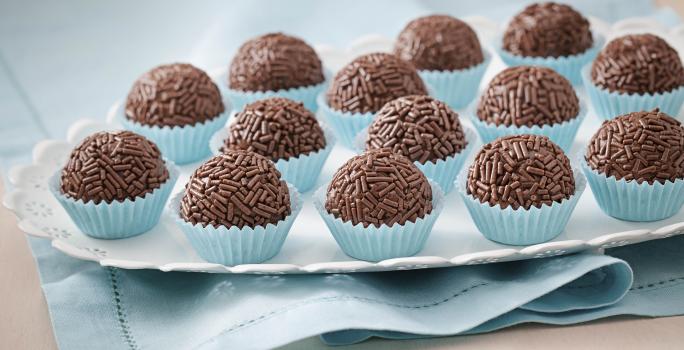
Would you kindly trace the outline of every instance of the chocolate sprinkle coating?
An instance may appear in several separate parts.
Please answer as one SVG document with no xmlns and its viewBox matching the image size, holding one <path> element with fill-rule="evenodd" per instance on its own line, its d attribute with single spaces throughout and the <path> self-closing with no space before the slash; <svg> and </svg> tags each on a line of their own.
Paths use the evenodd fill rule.
<svg viewBox="0 0 684 350">
<path fill-rule="evenodd" d="M 189 64 L 176 63 L 159 66 L 145 73 L 135 82 L 127 97 L 125 108 L 126 119 L 145 125 L 156 126 L 177 126 L 194 125 L 215 118 L 224 112 L 225 108 L 218 87 L 205 72 Z"/>
<path fill-rule="evenodd" d="M 444 103 L 425 95 L 413 95 L 399 98 L 388 103 L 380 110 L 368 130 L 368 137 L 366 143 L 366 149 L 390 148 L 393 152 L 407 157 L 413 162 L 417 161 L 423 164 L 429 161 L 435 162 L 439 159 L 445 159 L 458 153 L 466 147 L 465 135 L 456 113 Z"/>
<path fill-rule="evenodd" d="M 631 113 L 603 122 L 602 126 L 592 138 L 587 148 L 585 159 L 591 168 L 609 177 L 613 176 L 618 180 L 634 181 L 638 183 L 647 182 L 652 185 L 656 180 L 662 184 L 668 181 L 673 182 L 677 179 L 684 179 L 684 129 L 679 121 L 656 109 L 649 112 L 644 111 Z"/>
<path fill-rule="evenodd" d="M 543 136 L 525 134 L 502 137 L 484 146 L 478 154 L 469 169 L 467 184 L 467 192 L 482 203 L 487 203 L 491 206 L 500 205 L 503 210 L 510 206 L 515 210 L 521 207 L 527 210 L 532 206 L 539 207 L 570 198 L 575 193 L 575 181 L 573 172 L 568 158 L 561 149 L 548 138 Z"/>
<path fill-rule="evenodd" d="M 335 174 L 328 188 L 325 207 L 329 213 L 345 222 L 351 221 L 353 225 L 362 224 L 365 228 L 372 224 L 378 228 L 383 224 L 390 226 L 397 224 L 401 225 L 424 217 L 432 212 L 432 190 L 426 177 L 409 159 L 400 155 L 393 153 L 388 149 L 367 151 L 348 160 Z"/>
<path fill-rule="evenodd" d="M 642 93 L 659 93 L 668 92 L 678 88 L 684 84 L 684 69 L 678 53 L 662 39 L 652 34 L 639 34 L 618 37 L 607 44 L 599 54 L 592 64 L 591 71 L 591 79 L 595 85 L 612 92 L 644 94 Z"/>
<path fill-rule="evenodd" d="M 399 35 L 394 46 L 394 53 L 403 60 L 410 62 L 419 70 L 447 71 L 460 70 L 474 66 L 484 61 L 483 51 L 475 31 L 465 22 L 447 15 L 433 15 L 415 19 L 408 23 Z"/>
<path fill-rule="evenodd" d="M 513 18 L 509 24 L 503 36 L 503 49 L 515 55 L 531 57 L 564 57 L 582 53 L 593 46 L 593 40 L 589 21 L 570 6 L 551 2 L 533 4 L 527 7 Z"/>
<path fill-rule="evenodd" d="M 68 162 L 61 172 L 61 192 L 67 196 L 76 200 L 81 200 L 85 203 L 92 201 L 97 204 L 103 201 L 109 204 L 115 201 L 122 202 L 127 199 L 133 200 L 157 189 L 169 178 L 169 172 L 156 145 L 142 136 L 129 131 L 115 131 L 113 132 L 98 132 L 87 137 L 71 152 Z"/>
<path fill-rule="evenodd" d="M 280 33 L 272 33 L 254 38 L 244 43 L 232 60 L 229 69 L 228 85 L 231 89 L 243 91 L 271 91 L 316 85 L 322 83 L 324 79 L 322 64 L 315 50 L 301 39 Z"/>
<path fill-rule="evenodd" d="M 477 110 L 477 116 L 481 121 L 497 125 L 513 126 L 539 126 L 560 123 L 577 117 L 580 109 L 579 100 L 570 82 L 561 75 L 548 68 L 536 66 L 518 66 L 505 69 L 494 77 L 480 98 Z"/>
<path fill-rule="evenodd" d="M 336 75 L 327 92 L 327 102 L 330 107 L 343 112 L 360 113 L 376 112 L 381 109 L 384 104 L 399 97 L 410 95 L 427 95 L 427 90 L 416 70 L 410 63 L 401 60 L 395 55 L 384 53 L 372 53 L 358 57 L 341 69 Z"/>
<path fill-rule="evenodd" d="M 215 227 L 224 226 L 228 228 L 235 226 L 239 228 L 248 227 L 264 226 L 277 223 L 292 213 L 288 187 L 273 163 L 263 156 L 247 151 L 229 151 L 210 159 L 202 165 L 193 173 L 185 187 L 185 193 L 180 204 L 180 216 L 187 222 L 204 226 L 211 225 Z"/>
<path fill-rule="evenodd" d="M 326 142 L 323 131 L 313 113 L 306 109 L 302 103 L 279 97 L 274 97 L 254 102 L 245 106 L 243 110 L 236 115 L 235 120 L 229 127 L 230 136 L 225 140 L 223 150 L 248 150 L 264 156 L 275 162 L 281 159 L 286 159 L 315 152 L 325 148 Z"/>
</svg>

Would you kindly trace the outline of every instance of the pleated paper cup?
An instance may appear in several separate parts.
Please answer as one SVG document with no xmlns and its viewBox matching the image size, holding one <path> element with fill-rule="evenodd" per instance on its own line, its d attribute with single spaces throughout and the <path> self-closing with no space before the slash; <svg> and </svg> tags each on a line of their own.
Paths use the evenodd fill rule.
<svg viewBox="0 0 684 350">
<path fill-rule="evenodd" d="M 115 201 L 111 203 L 101 202 L 96 204 L 92 201 L 85 203 L 81 199 L 76 200 L 63 194 L 61 190 L 61 169 L 49 179 L 49 189 L 79 229 L 88 236 L 101 239 L 118 239 L 136 236 L 152 229 L 158 222 L 168 198 L 179 175 L 179 171 L 173 163 L 165 161 L 170 176 L 160 187 L 133 200 Z"/>
<path fill-rule="evenodd" d="M 507 66 L 520 66 L 524 65 L 535 66 L 544 66 L 552 69 L 566 78 L 574 85 L 582 85 L 582 68 L 587 64 L 593 61 L 598 54 L 604 43 L 604 37 L 594 32 L 593 34 L 594 42 L 593 46 L 582 53 L 570 56 L 554 57 L 532 57 L 515 55 L 503 49 L 502 45 L 503 39 L 499 36 L 498 41 L 497 52 Z"/>
<path fill-rule="evenodd" d="M 379 228 L 373 225 L 366 227 L 361 224 L 353 225 L 350 220 L 345 222 L 340 219 L 336 218 L 325 209 L 325 200 L 327 192 L 328 184 L 319 188 L 313 195 L 314 206 L 328 227 L 330 232 L 344 253 L 351 257 L 361 260 L 372 261 L 380 261 L 394 258 L 411 256 L 417 254 L 424 246 L 431 232 L 435 222 L 444 207 L 444 195 L 439 185 L 430 181 L 433 197 L 433 208 L 431 213 L 413 222 L 407 222 L 403 225 L 396 224 L 389 226 L 383 224 Z"/>
<path fill-rule="evenodd" d="M 639 183 L 622 179 L 618 180 L 613 176 L 608 177 L 591 168 L 582 156 L 580 163 L 594 196 L 602 211 L 608 215 L 618 219 L 639 222 L 644 222 L 662 220 L 675 215 L 681 208 L 684 203 L 684 179 L 677 179 L 673 182 L 667 180 L 664 184 L 656 181 L 652 184 L 645 182 Z"/>
<path fill-rule="evenodd" d="M 489 143 L 500 137 L 512 135 L 529 134 L 540 135 L 548 137 L 567 153 L 571 148 L 579 128 L 587 113 L 586 105 L 580 101 L 580 110 L 578 115 L 574 118 L 560 123 L 548 124 L 541 126 L 535 125 L 531 127 L 525 126 L 508 126 L 489 123 L 480 120 L 476 114 L 476 104 L 472 104 L 468 111 L 469 116 L 472 123 L 484 143 Z"/>
<path fill-rule="evenodd" d="M 509 206 L 502 210 L 500 205 L 491 206 L 487 203 L 481 203 L 478 199 L 467 193 L 467 183 L 468 169 L 466 168 L 459 175 L 457 182 L 459 192 L 477 228 L 488 239 L 500 243 L 511 245 L 528 245 L 542 243 L 553 239 L 563 232 L 576 205 L 586 186 L 586 179 L 579 170 L 573 169 L 575 180 L 575 192 L 571 197 L 560 202 L 554 202 L 550 205 L 543 205 L 538 208 L 533 206 L 526 210 L 521 207 L 514 210 Z"/>
<path fill-rule="evenodd" d="M 354 149 L 355 137 L 371 124 L 375 117 L 375 113 L 354 113 L 338 111 L 330 107 L 327 102 L 325 96 L 325 92 L 318 95 L 318 104 L 325 122 L 331 128 L 342 145 L 350 149 Z"/>
<path fill-rule="evenodd" d="M 325 125 L 321 123 L 321 127 L 323 130 L 326 141 L 326 145 L 323 149 L 304 155 L 300 155 L 296 157 L 291 157 L 287 159 L 280 159 L 275 162 L 276 167 L 285 181 L 295 186 L 300 193 L 307 192 L 313 188 L 318 178 L 327 159 L 335 144 L 336 140 L 331 130 Z M 221 153 L 220 149 L 222 148 L 226 139 L 230 136 L 227 128 L 222 128 L 213 135 L 210 141 L 210 148 L 213 155 L 217 155 Z"/>
<path fill-rule="evenodd" d="M 124 109 L 120 106 L 117 116 L 118 121 L 122 124 L 125 129 L 132 131 L 144 136 L 154 142 L 158 147 L 165 158 L 169 159 L 177 164 L 185 164 L 194 162 L 205 158 L 210 155 L 209 144 L 209 140 L 214 133 L 225 126 L 231 114 L 229 111 L 230 107 L 228 104 L 225 112 L 216 117 L 194 125 L 176 126 L 172 127 L 168 126 L 154 126 L 144 125 L 134 121 L 129 120 L 124 114 Z"/>
<path fill-rule="evenodd" d="M 425 83 L 431 87 L 431 91 L 430 95 L 446 103 L 453 109 L 461 109 L 467 107 L 475 98 L 477 94 L 479 85 L 486 70 L 491 60 L 491 53 L 484 49 L 484 62 L 469 68 L 459 70 L 447 71 L 438 71 L 420 70 L 419 74 Z"/>
<path fill-rule="evenodd" d="M 420 169 L 427 178 L 437 183 L 446 195 L 454 189 L 454 181 L 461 170 L 466 160 L 472 151 L 477 140 L 476 133 L 470 128 L 462 124 L 467 144 L 465 148 L 460 152 L 442 159 L 438 159 L 436 162 L 429 161 L 422 163 L 414 160 L 413 164 Z M 365 145 L 368 135 L 368 127 L 361 131 L 354 140 L 354 151 L 361 155 L 365 150 Z"/>
<path fill-rule="evenodd" d="M 179 193 L 172 197 L 168 207 L 169 213 L 180 228 L 199 256 L 208 262 L 230 266 L 260 263 L 270 259 L 279 253 L 294 221 L 301 210 L 303 203 L 301 198 L 294 186 L 288 184 L 291 204 L 291 214 L 275 224 L 269 224 L 265 226 L 247 227 L 239 228 L 234 226 L 229 228 L 224 226 L 215 227 L 211 225 L 204 226 L 187 222 L 180 216 L 180 202 L 185 192 Z"/>
<path fill-rule="evenodd" d="M 611 92 L 595 85 L 592 80 L 590 74 L 591 67 L 587 66 L 582 71 L 582 76 L 587 94 L 591 102 L 596 115 L 605 120 L 609 120 L 614 118 L 631 112 L 648 111 L 658 108 L 663 112 L 672 116 L 677 117 L 684 101 L 684 85 L 669 92 L 649 94 L 632 94 L 615 92 Z"/>
</svg>

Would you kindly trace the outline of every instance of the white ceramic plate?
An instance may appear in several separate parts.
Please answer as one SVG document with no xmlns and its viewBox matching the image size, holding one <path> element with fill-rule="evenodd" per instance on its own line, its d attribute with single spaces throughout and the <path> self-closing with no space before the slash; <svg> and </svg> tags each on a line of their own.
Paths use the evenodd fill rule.
<svg viewBox="0 0 684 350">
<path fill-rule="evenodd" d="M 684 210 L 670 219 L 649 223 L 634 223 L 617 220 L 603 214 L 596 203 L 590 189 L 586 189 L 564 233 L 550 242 L 528 246 L 508 246 L 488 241 L 478 232 L 456 191 L 446 197 L 446 206 L 424 248 L 417 256 L 392 259 L 374 263 L 356 260 L 345 255 L 339 248 L 310 202 L 310 193 L 304 195 L 305 205 L 295 222 L 281 252 L 274 258 L 264 263 L 229 267 L 205 262 L 197 256 L 183 235 L 166 214 L 154 229 L 138 237 L 112 241 L 89 238 L 79 231 L 46 188 L 47 180 L 65 161 L 74 144 L 92 132 L 119 128 L 112 119 L 111 110 L 108 123 L 83 119 L 71 126 L 66 140 L 45 140 L 36 145 L 33 151 L 33 164 L 11 168 L 9 179 L 14 188 L 3 198 L 3 204 L 17 214 L 20 229 L 31 235 L 51 239 L 53 247 L 73 257 L 98 262 L 102 265 L 131 269 L 157 269 L 165 271 L 198 271 L 228 273 L 322 273 L 376 271 L 426 268 L 487 263 L 560 255 L 583 250 L 620 246 L 684 233 Z M 368 36 L 358 40 L 348 50 L 339 50 L 329 47 L 317 48 L 326 65 L 333 69 L 360 53 L 377 50 L 387 50 L 391 45 L 391 40 L 377 36 Z M 333 151 L 319 179 L 319 185 L 327 182 L 338 167 L 352 155 L 352 151 L 337 146 Z M 570 155 L 572 159 L 599 126 L 599 122 L 590 111 L 580 130 Z M 174 191 L 180 191 L 190 174 L 200 163 L 180 167 L 182 174 Z M 479 33 L 490 31 L 497 26 L 479 17 L 470 20 Z M 683 47 L 682 30 L 675 29 L 668 38 Z M 494 59 L 484 81 L 502 68 L 501 61 Z M 628 22 L 632 27 L 647 20 Z"/>
</svg>

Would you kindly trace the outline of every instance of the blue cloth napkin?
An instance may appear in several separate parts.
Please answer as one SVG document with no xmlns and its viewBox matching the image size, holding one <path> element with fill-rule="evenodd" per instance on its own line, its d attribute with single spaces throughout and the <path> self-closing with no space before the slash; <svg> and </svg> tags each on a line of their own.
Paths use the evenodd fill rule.
<svg viewBox="0 0 684 350">
<path fill-rule="evenodd" d="M 399 339 L 465 333 L 487 332 L 523 322 L 567 324 L 620 314 L 660 316 L 684 313 L 684 236 L 611 250 L 608 255 L 586 253 L 556 258 L 478 266 L 371 274 L 284 276 L 219 275 L 120 270 L 70 258 L 51 248 L 48 241 L 29 238 L 39 269 L 58 344 L 62 349 L 100 349 L 270 348 L 320 333 L 327 344 L 349 344 L 375 336 Z M 63 138 L 68 124 L 83 116 L 100 118 L 114 100 L 125 94 L 132 81 L 146 69 L 162 62 L 191 59 L 207 68 L 226 64 L 230 55 L 244 39 L 269 30 L 281 30 L 302 36 L 311 42 L 344 45 L 362 34 L 372 32 L 393 36 L 409 18 L 432 12 L 445 12 L 460 16 L 477 13 L 503 20 L 529 1 L 495 0 L 484 5 L 476 2 L 404 1 L 287 2 L 277 1 L 222 2 L 217 0 L 194 4 L 179 1 L 51 2 L 28 1 L 1 4 L 0 25 L 0 166 L 6 170 L 10 165 L 28 161 L 33 143 L 47 137 Z M 578 0 L 572 4 L 587 13 L 609 20 L 654 13 L 650 0 L 637 0 L 624 7 L 619 0 L 602 1 Z M 660 12 L 665 24 L 675 20 L 670 12 Z"/>
</svg>

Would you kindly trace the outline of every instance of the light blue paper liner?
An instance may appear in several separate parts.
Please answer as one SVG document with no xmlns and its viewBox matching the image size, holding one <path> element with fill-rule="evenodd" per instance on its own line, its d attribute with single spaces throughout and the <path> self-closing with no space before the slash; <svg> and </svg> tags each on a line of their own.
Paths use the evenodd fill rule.
<svg viewBox="0 0 684 350">
<path fill-rule="evenodd" d="M 318 107 L 316 99 L 319 94 L 325 89 L 330 73 L 324 72 L 325 81 L 315 85 L 273 91 L 241 91 L 228 88 L 228 73 L 226 72 L 217 76 L 215 80 L 219 82 L 216 84 L 220 87 L 222 95 L 226 97 L 230 100 L 231 104 L 235 110 L 239 111 L 243 109 L 245 105 L 263 99 L 277 96 L 286 98 L 297 101 L 302 102 L 306 108 L 315 113 Z"/>
<path fill-rule="evenodd" d="M 328 106 L 325 96 L 325 92 L 318 95 L 318 105 L 325 121 L 331 128 L 342 145 L 350 149 L 354 149 L 355 138 L 362 130 L 370 125 L 374 119 L 376 113 L 353 113 L 337 111 Z"/>
<path fill-rule="evenodd" d="M 431 213 L 413 222 L 407 222 L 403 225 L 396 224 L 391 226 L 383 225 L 379 228 L 373 225 L 364 228 L 362 224 L 352 225 L 351 221 L 344 222 L 340 219 L 336 218 L 325 209 L 325 200 L 328 184 L 321 187 L 315 192 L 312 199 L 319 214 L 323 219 L 332 235 L 344 253 L 351 257 L 361 260 L 372 261 L 380 261 L 394 258 L 412 256 L 421 251 L 431 232 L 435 222 L 444 207 L 444 195 L 439 185 L 431 181 L 430 183 L 433 195 L 433 208 Z"/>
<path fill-rule="evenodd" d="M 326 126 L 321 124 L 326 142 L 326 148 L 304 155 L 287 159 L 281 159 L 275 162 L 275 166 L 281 173 L 282 178 L 287 182 L 295 186 L 300 193 L 306 192 L 312 189 L 316 182 L 327 159 L 335 144 L 336 140 L 331 130 Z M 209 143 L 212 154 L 217 155 L 221 153 L 220 150 L 229 134 L 227 128 L 222 128 L 213 135 Z"/>
<path fill-rule="evenodd" d="M 584 66 L 592 61 L 598 54 L 604 43 L 604 37 L 593 31 L 594 45 L 582 53 L 570 56 L 556 57 L 531 57 L 515 55 L 503 49 L 502 45 L 503 41 L 501 37 L 498 38 L 496 49 L 498 54 L 506 65 L 511 66 L 531 65 L 534 66 L 544 66 L 552 69 L 562 75 L 574 85 L 582 85 L 581 71 Z"/>
<path fill-rule="evenodd" d="M 154 142 L 157 145 L 164 157 L 180 165 L 197 161 L 207 157 L 210 153 L 209 146 L 209 140 L 214 133 L 226 125 L 230 115 L 230 105 L 226 105 L 226 111 L 215 118 L 190 126 L 190 125 L 173 127 L 165 126 L 161 127 L 144 125 L 130 120 L 124 115 L 124 108 L 120 106 L 117 114 L 117 118 L 124 128 L 142 135 Z"/>
<path fill-rule="evenodd" d="M 477 228 L 487 239 L 497 242 L 510 245 L 528 245 L 541 243 L 551 240 L 563 232 L 574 209 L 586 186 L 586 179 L 578 169 L 573 169 L 575 180 L 575 193 L 569 199 L 565 199 L 560 202 L 554 202 L 550 205 L 543 205 L 539 208 L 532 206 L 528 211 L 521 207 L 514 211 L 510 206 L 503 210 L 499 205 L 491 206 L 487 203 L 481 203 L 471 195 L 467 194 L 467 184 L 468 168 L 464 168 L 459 175 L 457 182 L 459 192 Z"/>
<path fill-rule="evenodd" d="M 447 71 L 436 71 L 420 70 L 419 74 L 423 81 L 431 87 L 432 91 L 430 95 L 446 103 L 453 109 L 461 109 L 466 107 L 474 100 L 477 95 L 480 82 L 491 60 L 491 55 L 488 51 L 483 49 L 484 57 L 484 61 L 476 66 L 461 70 Z"/>
<path fill-rule="evenodd" d="M 591 66 L 587 66 L 582 71 L 582 76 L 587 94 L 591 102 L 596 115 L 605 120 L 609 120 L 614 118 L 631 112 L 648 111 L 658 108 L 663 112 L 676 118 L 678 115 L 684 101 L 684 85 L 669 92 L 650 94 L 630 94 L 614 92 L 598 87 L 592 82 L 590 74 Z"/>
<path fill-rule="evenodd" d="M 211 224 L 204 227 L 199 224 L 194 225 L 185 221 L 180 215 L 180 203 L 185 191 L 178 193 L 171 198 L 168 208 L 169 213 L 180 228 L 199 256 L 208 262 L 230 266 L 260 263 L 270 259 L 279 253 L 295 219 L 301 210 L 303 204 L 299 194 L 293 185 L 288 184 L 291 204 L 291 214 L 284 219 L 275 224 L 269 224 L 265 226 L 247 227 L 239 228 L 234 226 L 229 228 L 223 226 L 215 227 Z"/>
<path fill-rule="evenodd" d="M 525 126 L 512 126 L 497 125 L 481 121 L 477 116 L 475 109 L 476 103 L 471 105 L 468 111 L 469 118 L 484 143 L 488 143 L 498 138 L 503 136 L 525 134 L 532 134 L 546 136 L 559 146 L 567 153 L 571 148 L 579 128 L 587 113 L 587 109 L 584 103 L 580 100 L 580 110 L 578 115 L 573 119 L 560 123 L 549 125 L 539 126 L 535 125 L 531 127 Z"/>
<path fill-rule="evenodd" d="M 445 159 L 440 159 L 435 162 L 431 162 L 421 163 L 417 161 L 413 162 L 424 174 L 427 178 L 437 183 L 446 195 L 450 193 L 454 186 L 454 181 L 462 168 L 465 161 L 472 151 L 477 140 L 476 133 L 470 128 L 462 124 L 467 144 L 465 148 L 460 152 Z M 363 153 L 365 149 L 365 143 L 367 138 L 368 128 L 364 128 L 357 136 L 354 143 L 354 150 L 359 154 Z"/>
<path fill-rule="evenodd" d="M 63 194 L 60 189 L 61 177 L 61 169 L 49 179 L 49 190 L 62 206 L 78 228 L 85 234 L 91 237 L 102 239 L 118 239 L 136 236 L 152 229 L 158 222 L 168 198 L 179 175 L 179 171 L 173 163 L 165 161 L 169 172 L 169 178 L 160 187 L 141 197 L 137 197 L 133 200 L 127 199 L 122 202 L 116 201 L 109 203 L 101 202 L 97 204 L 91 201 L 84 203 L 82 199 L 76 200 Z"/>
<path fill-rule="evenodd" d="M 596 200 L 603 212 L 612 217 L 623 220 L 641 222 L 663 220 L 676 214 L 684 204 L 684 180 L 678 178 L 674 182 L 668 181 L 664 184 L 656 181 L 652 185 L 645 181 L 640 184 L 635 181 L 618 180 L 613 176 L 608 177 L 590 168 L 582 155 L 580 160 L 581 168 L 585 175 Z"/>
</svg>

